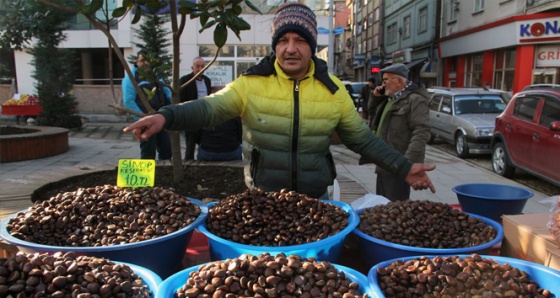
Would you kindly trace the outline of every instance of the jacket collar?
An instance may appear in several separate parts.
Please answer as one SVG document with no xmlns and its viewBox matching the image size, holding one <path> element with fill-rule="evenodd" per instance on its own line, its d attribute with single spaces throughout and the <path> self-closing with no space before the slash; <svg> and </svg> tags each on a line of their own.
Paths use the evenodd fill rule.
<svg viewBox="0 0 560 298">
<path fill-rule="evenodd" d="M 264 76 L 277 75 L 285 78 L 289 78 L 281 69 L 276 62 L 276 57 L 274 53 L 271 54 L 263 58 L 258 64 L 253 66 L 246 70 L 243 74 L 245 76 L 255 75 Z M 333 94 L 339 89 L 338 87 L 330 77 L 328 73 L 328 69 L 327 64 L 324 60 L 320 59 L 313 55 L 310 70 L 309 68 L 308 76 L 312 76 L 319 81 Z"/>
</svg>

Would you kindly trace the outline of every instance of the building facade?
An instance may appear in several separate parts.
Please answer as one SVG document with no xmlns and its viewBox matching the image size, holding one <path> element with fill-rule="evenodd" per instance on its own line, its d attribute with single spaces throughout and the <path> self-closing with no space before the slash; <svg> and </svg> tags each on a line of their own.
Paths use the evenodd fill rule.
<svg viewBox="0 0 560 298">
<path fill-rule="evenodd" d="M 264 14 L 253 13 L 250 9 L 245 9 L 241 17 L 251 25 L 251 30 L 241 31 L 239 40 L 233 32 L 229 30 L 226 45 L 222 48 L 216 61 L 206 72 L 215 86 L 222 86 L 233 80 L 249 67 L 256 64 L 263 57 L 271 52 L 271 22 L 278 6 L 287 1 L 279 0 L 254 0 L 253 2 Z M 124 69 L 113 53 L 113 66 L 109 67 L 108 41 L 101 31 L 94 28 L 79 14 L 75 19 L 71 20 L 72 28 L 66 31 L 67 40 L 61 44 L 61 48 L 75 49 L 78 57 L 76 67 L 78 74 L 76 84 L 105 86 L 109 84 L 109 69 L 113 69 L 113 82 L 119 84 L 124 75 Z M 187 16 L 187 22 L 180 40 L 181 57 L 180 74 L 184 75 L 191 72 L 192 60 L 199 55 L 209 62 L 213 59 L 217 49 L 213 40 L 213 28 L 207 29 L 200 34 L 201 25 L 197 18 L 192 20 Z M 131 25 L 131 15 L 129 14 L 110 31 L 113 35 L 125 57 L 135 55 L 138 50 L 133 43 L 143 43 L 135 35 L 134 28 L 138 28 L 139 24 Z M 30 63 L 33 57 L 26 51 L 15 51 L 14 55 L 18 93 L 35 93 L 33 80 L 30 75 L 33 71 L 33 67 Z M 318 26 L 328 27 L 329 18 L 325 10 L 328 6 L 328 0 L 307 0 L 301 1 L 316 11 Z M 318 51 L 327 46 L 328 42 L 328 35 L 318 35 Z M 119 6 L 123 0 L 107 1 L 110 11 Z M 0 0 L 0 7 L 4 7 L 8 0 Z M 173 52 L 170 47 L 169 53 Z"/>
<path fill-rule="evenodd" d="M 382 13 L 383 0 L 364 0 L 362 1 L 348 1 L 348 5 L 353 13 L 350 18 L 352 38 L 347 40 L 347 44 L 352 46 L 351 66 L 354 71 L 354 81 L 366 81 L 372 76 L 379 80 L 379 74 L 377 70 L 382 66 L 382 46 L 383 42 Z"/>
<path fill-rule="evenodd" d="M 506 0 L 494 1 L 472 0 L 443 0 L 441 10 L 442 15 L 441 36 L 439 42 L 440 56 L 443 62 L 441 74 L 443 85 L 448 86 L 466 87 L 475 86 L 481 87 L 487 84 L 492 88 L 505 90 L 514 93 L 520 91 L 526 85 L 540 83 L 560 83 L 560 1 L 550 0 Z"/>
<path fill-rule="evenodd" d="M 440 1 L 426 0 L 402 0 L 398 1 L 385 1 L 382 8 L 383 14 L 383 26 L 384 34 L 382 50 L 383 55 L 382 60 L 384 66 L 395 63 L 402 63 L 407 65 L 410 71 L 410 79 L 416 82 L 421 82 L 427 86 L 439 85 L 437 74 L 437 70 L 439 62 L 437 48 L 437 41 L 439 37 L 438 26 L 439 28 L 439 11 Z"/>
</svg>

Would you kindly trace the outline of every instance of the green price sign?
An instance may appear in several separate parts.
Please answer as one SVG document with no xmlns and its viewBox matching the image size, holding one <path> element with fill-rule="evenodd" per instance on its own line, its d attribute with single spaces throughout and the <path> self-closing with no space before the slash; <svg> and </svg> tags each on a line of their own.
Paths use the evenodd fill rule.
<svg viewBox="0 0 560 298">
<path fill-rule="evenodd" d="M 118 165 L 117 186 L 122 187 L 150 187 L 154 185 L 155 177 L 155 167 L 156 163 L 155 160 L 145 159 L 120 159 Z"/>
</svg>

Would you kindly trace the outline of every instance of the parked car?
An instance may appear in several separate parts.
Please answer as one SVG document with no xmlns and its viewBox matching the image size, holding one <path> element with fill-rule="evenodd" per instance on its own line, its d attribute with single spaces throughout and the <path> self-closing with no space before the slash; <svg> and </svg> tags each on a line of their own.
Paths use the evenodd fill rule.
<svg viewBox="0 0 560 298">
<path fill-rule="evenodd" d="M 431 143 L 436 137 L 455 146 L 455 150 L 458 157 L 463 158 L 469 157 L 472 154 L 491 154 L 491 148 L 490 144 L 495 122 L 495 117 L 501 113 L 505 108 L 507 103 L 503 96 L 500 92 L 496 92 L 479 88 L 429 88 L 428 91 L 431 95 L 429 106 L 429 113 L 431 128 Z"/>
<path fill-rule="evenodd" d="M 492 147 L 492 168 L 495 173 L 507 177 L 511 177 L 517 168 L 548 181 L 560 187 L 560 85 L 550 85 L 531 85 L 515 95 L 506 107 L 505 111 L 495 119 L 495 128 L 491 143 Z"/>
<path fill-rule="evenodd" d="M 490 88 L 472 87 L 462 87 L 462 89 L 474 90 L 475 91 L 481 90 L 485 90 L 497 93 L 498 94 L 503 98 L 505 102 L 509 102 L 513 96 L 511 92 L 512 91 L 506 91 L 499 89 Z M 446 90 L 450 89 L 449 87 L 437 86 L 432 86 L 431 89 L 439 89 Z"/>
<path fill-rule="evenodd" d="M 359 92 L 360 92 L 363 86 L 367 84 L 367 82 L 359 82 L 343 81 L 343 85 L 344 84 L 352 99 L 357 109 L 361 107 L 361 103 L 358 99 Z"/>
</svg>

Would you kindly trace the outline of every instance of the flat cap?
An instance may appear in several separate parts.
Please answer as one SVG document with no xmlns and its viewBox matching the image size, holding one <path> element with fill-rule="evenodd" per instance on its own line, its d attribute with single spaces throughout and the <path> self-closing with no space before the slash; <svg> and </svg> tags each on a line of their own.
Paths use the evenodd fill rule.
<svg viewBox="0 0 560 298">
<path fill-rule="evenodd" d="M 409 70 L 408 69 L 406 66 L 406 65 L 400 63 L 396 63 L 381 69 L 381 73 L 390 73 L 398 75 L 408 79 Z"/>
</svg>

